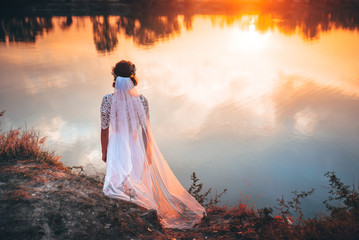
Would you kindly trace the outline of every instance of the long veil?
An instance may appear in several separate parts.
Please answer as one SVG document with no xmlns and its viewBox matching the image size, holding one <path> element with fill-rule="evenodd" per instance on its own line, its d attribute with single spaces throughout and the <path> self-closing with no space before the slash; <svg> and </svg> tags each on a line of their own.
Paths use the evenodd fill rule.
<svg viewBox="0 0 359 240">
<path fill-rule="evenodd" d="M 155 141 L 148 118 L 147 117 L 141 99 L 133 94 L 134 86 L 130 78 L 117 77 L 113 97 L 111 108 L 110 122 L 111 130 L 107 154 L 107 168 L 105 181 L 103 189 L 105 195 L 114 198 L 133 202 L 148 209 L 155 209 L 160 217 L 163 225 L 168 228 L 191 228 L 196 224 L 200 222 L 205 213 L 205 209 L 184 189 L 171 170 L 162 155 Z"/>
</svg>

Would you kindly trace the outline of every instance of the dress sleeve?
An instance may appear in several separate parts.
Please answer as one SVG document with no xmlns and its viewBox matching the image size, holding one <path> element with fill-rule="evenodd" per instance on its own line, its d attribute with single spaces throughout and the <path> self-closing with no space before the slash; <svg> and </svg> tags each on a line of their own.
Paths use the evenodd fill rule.
<svg viewBox="0 0 359 240">
<path fill-rule="evenodd" d="M 149 110 L 148 100 L 141 94 L 140 97 L 146 114 L 147 119 L 148 118 L 150 117 Z"/>
<path fill-rule="evenodd" d="M 111 105 L 109 100 L 109 96 L 107 94 L 105 97 L 104 95 L 102 102 L 100 110 L 101 116 L 101 128 L 104 129 L 108 128 L 110 124 L 110 119 Z"/>
</svg>

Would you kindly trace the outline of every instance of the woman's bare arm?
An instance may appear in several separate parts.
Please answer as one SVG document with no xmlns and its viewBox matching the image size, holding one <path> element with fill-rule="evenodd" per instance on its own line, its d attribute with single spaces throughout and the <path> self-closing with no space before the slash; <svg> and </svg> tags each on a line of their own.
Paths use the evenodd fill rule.
<svg viewBox="0 0 359 240">
<path fill-rule="evenodd" d="M 108 142 L 109 132 L 109 127 L 105 128 L 107 129 L 101 129 L 101 139 L 102 155 L 102 159 L 105 163 L 106 162 Z"/>
</svg>

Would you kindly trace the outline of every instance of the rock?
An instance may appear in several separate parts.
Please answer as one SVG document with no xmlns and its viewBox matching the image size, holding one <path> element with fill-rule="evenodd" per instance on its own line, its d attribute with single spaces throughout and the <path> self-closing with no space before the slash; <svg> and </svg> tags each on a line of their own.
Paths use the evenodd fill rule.
<svg viewBox="0 0 359 240">
<path fill-rule="evenodd" d="M 152 209 L 151 209 L 140 215 L 141 219 L 152 226 L 157 229 L 162 230 L 162 227 L 160 223 L 158 215 L 156 210 Z"/>
<path fill-rule="evenodd" d="M 158 216 L 157 215 L 157 211 L 153 209 L 151 209 L 140 215 L 143 219 L 147 219 L 153 221 L 155 221 L 156 220 Z"/>
</svg>

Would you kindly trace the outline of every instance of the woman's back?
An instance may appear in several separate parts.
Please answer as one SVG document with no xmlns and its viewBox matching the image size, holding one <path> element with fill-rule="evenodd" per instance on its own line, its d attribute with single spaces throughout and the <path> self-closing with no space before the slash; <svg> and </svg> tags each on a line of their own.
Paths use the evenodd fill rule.
<svg viewBox="0 0 359 240">
<path fill-rule="evenodd" d="M 113 98 L 113 94 L 108 94 L 104 96 L 102 101 L 100 110 L 101 114 L 101 128 L 104 129 L 108 128 L 110 125 L 110 121 L 111 107 Z M 146 116 L 148 119 L 150 115 L 149 112 L 149 107 L 148 100 L 141 94 L 140 93 L 139 97 L 143 105 L 146 115 Z"/>
<path fill-rule="evenodd" d="M 109 126 L 111 126 L 111 131 L 110 136 L 101 134 L 101 141 L 103 148 L 104 157 L 103 158 L 107 165 L 106 174 L 103 190 L 104 194 L 112 198 L 133 202 L 148 209 L 155 209 L 158 213 L 164 226 L 170 228 L 191 228 L 196 224 L 200 222 L 205 213 L 204 209 L 182 186 L 173 173 L 159 150 L 152 132 L 149 120 L 149 111 L 147 99 L 142 95 L 137 94 L 135 87 L 138 81 L 126 76 L 130 73 L 124 71 L 117 71 L 125 76 L 119 76 L 115 78 L 115 90 L 113 94 L 109 94 L 103 97 L 101 108 L 101 124 L 102 132 L 109 133 Z M 127 69 L 133 71 L 134 66 Z"/>
</svg>

